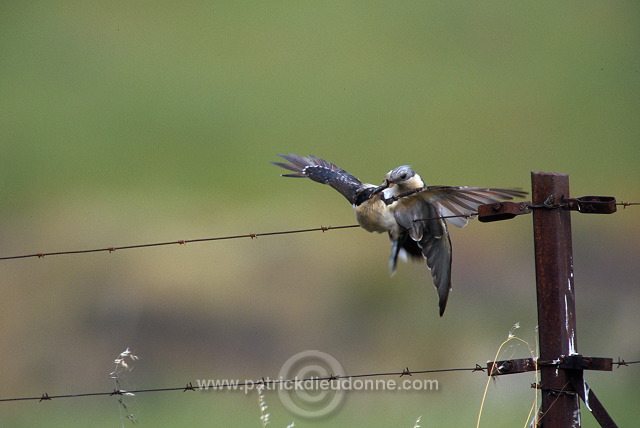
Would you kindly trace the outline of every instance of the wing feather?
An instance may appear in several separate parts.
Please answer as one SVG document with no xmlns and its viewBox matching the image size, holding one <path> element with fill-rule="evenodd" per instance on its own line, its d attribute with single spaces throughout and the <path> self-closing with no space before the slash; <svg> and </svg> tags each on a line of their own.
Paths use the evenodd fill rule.
<svg viewBox="0 0 640 428">
<path fill-rule="evenodd" d="M 293 174 L 283 174 L 284 177 L 306 177 L 314 181 L 324 184 L 328 184 L 339 192 L 348 200 L 353 204 L 359 203 L 359 197 L 366 188 L 356 177 L 337 166 L 323 159 L 313 156 L 305 157 L 292 154 L 285 155 L 278 154 L 290 163 L 276 162 L 270 162 L 273 164 L 294 172 Z"/>
<path fill-rule="evenodd" d="M 461 216 L 445 218 L 451 224 L 458 227 L 464 227 L 468 222 L 468 217 L 473 218 L 476 213 L 479 205 L 495 203 L 504 200 L 510 200 L 516 197 L 525 197 L 528 193 L 518 189 L 496 188 L 463 187 L 447 186 L 428 186 L 421 191 L 410 195 L 400 200 L 403 200 L 415 198 L 425 200 L 435 205 L 440 215 L 445 217 L 450 216 Z"/>
<path fill-rule="evenodd" d="M 423 247 L 423 254 L 425 257 L 433 278 L 434 285 L 437 291 L 439 299 L 439 314 L 442 316 L 446 308 L 449 293 L 451 289 L 451 277 L 452 247 L 448 231 L 439 237 L 432 235 L 425 235 L 425 239 L 420 243 Z M 442 227 L 446 229 L 446 223 L 441 220 Z"/>
<path fill-rule="evenodd" d="M 390 267 L 394 270 L 396 262 L 398 249 L 410 249 L 412 245 L 417 247 L 421 250 L 422 260 L 426 262 L 433 278 L 433 282 L 439 297 L 440 316 L 442 316 L 446 307 L 449 291 L 451 287 L 451 269 L 452 249 L 446 222 L 440 216 L 437 206 L 424 198 L 406 198 L 398 201 L 391 206 L 396 220 L 402 229 L 400 235 L 392 245 L 392 256 L 390 260 Z M 416 252 L 412 251 L 411 255 L 415 257 Z"/>
</svg>

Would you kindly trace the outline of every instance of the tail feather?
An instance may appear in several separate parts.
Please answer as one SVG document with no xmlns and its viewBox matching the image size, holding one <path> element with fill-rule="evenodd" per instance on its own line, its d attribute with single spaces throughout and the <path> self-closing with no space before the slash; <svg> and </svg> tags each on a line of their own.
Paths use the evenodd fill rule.
<svg viewBox="0 0 640 428">
<path fill-rule="evenodd" d="M 390 237 L 392 247 L 389 262 L 389 267 L 391 275 L 395 273 L 397 266 L 397 261 L 399 256 L 403 257 L 407 257 L 413 261 L 419 262 L 425 259 L 422 249 L 417 242 L 410 238 L 408 233 L 405 232 L 396 240 Z"/>
</svg>

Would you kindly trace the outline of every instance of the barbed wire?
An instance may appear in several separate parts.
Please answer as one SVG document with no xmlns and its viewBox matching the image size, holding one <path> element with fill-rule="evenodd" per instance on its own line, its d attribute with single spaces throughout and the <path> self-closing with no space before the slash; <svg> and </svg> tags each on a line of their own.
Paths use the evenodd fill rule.
<svg viewBox="0 0 640 428">
<path fill-rule="evenodd" d="M 264 377 L 256 380 L 241 382 L 220 381 L 216 383 L 199 386 L 194 386 L 192 382 L 188 382 L 185 386 L 128 390 L 115 389 L 107 392 L 99 392 L 53 395 L 44 392 L 41 396 L 5 398 L 0 400 L 0 402 L 33 401 L 49 401 L 54 399 L 105 396 L 131 396 L 141 393 L 176 391 L 217 390 L 240 390 L 244 388 L 254 388 L 260 385 L 265 386 L 271 386 L 286 384 L 292 384 L 304 382 L 335 381 L 342 380 L 375 377 L 400 377 L 424 374 L 452 372 L 485 372 L 489 369 L 487 365 L 483 366 L 476 363 L 475 367 L 453 368 L 422 370 L 411 370 L 407 367 L 400 371 L 346 375 L 333 375 L 322 377 L 313 377 L 302 379 L 297 378 L 291 379 L 272 379 Z M 618 357 L 618 361 L 612 364 L 618 367 L 640 364 L 640 360 L 636 361 L 626 361 Z"/>
<path fill-rule="evenodd" d="M 154 243 L 138 244 L 122 246 L 116 246 L 93 249 L 77 250 L 49 252 L 44 252 L 21 255 L 0 257 L 0 261 L 6 260 L 30 258 L 42 258 L 49 256 L 80 254 L 103 252 L 107 252 L 111 253 L 117 251 L 144 248 L 174 245 L 184 245 L 189 243 L 228 240 L 244 238 L 255 239 L 259 237 L 292 234 L 319 231 L 325 232 L 331 230 L 336 230 L 361 227 L 357 225 L 331 226 L 322 226 L 314 228 L 258 233 L 250 233 L 246 234 L 194 239 L 170 241 Z"/>
<path fill-rule="evenodd" d="M 334 226 L 322 226 L 315 228 L 311 228 L 269 232 L 213 237 L 171 241 L 120 246 L 115 246 L 91 249 L 48 252 L 42 252 L 11 256 L 0 257 L 0 261 L 30 258 L 42 258 L 52 256 L 106 252 L 112 253 L 117 251 L 174 245 L 185 245 L 189 243 L 207 242 L 248 238 L 255 239 L 259 237 L 283 235 L 313 232 L 318 231 L 326 232 L 330 230 L 340 230 L 361 227 L 357 224 L 352 225 Z M 413 221 L 425 221 L 439 219 L 446 219 L 460 217 L 469 219 L 478 215 L 478 212 L 470 212 L 464 214 L 439 216 L 417 219 Z M 626 207 L 640 204 L 635 202 L 623 202 L 621 201 L 614 204 Z M 527 205 L 528 208 L 549 208 L 549 205 Z"/>
</svg>

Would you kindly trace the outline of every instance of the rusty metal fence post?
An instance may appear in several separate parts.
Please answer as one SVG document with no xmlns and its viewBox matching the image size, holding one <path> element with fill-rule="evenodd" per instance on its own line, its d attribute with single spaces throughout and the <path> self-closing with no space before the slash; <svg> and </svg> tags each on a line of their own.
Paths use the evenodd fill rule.
<svg viewBox="0 0 640 428">
<path fill-rule="evenodd" d="M 518 215 L 533 213 L 539 341 L 539 357 L 489 362 L 487 366 L 490 377 L 536 370 L 540 370 L 540 383 L 534 386 L 540 390 L 542 401 L 539 413 L 535 419 L 537 427 L 550 428 L 581 427 L 580 400 L 584 402 L 586 407 L 602 427 L 613 428 L 617 426 L 584 378 L 584 370 L 612 370 L 612 358 L 586 357 L 578 354 L 577 347 L 571 226 L 570 211 L 591 214 L 610 214 L 616 212 L 616 205 L 630 205 L 616 202 L 615 197 L 599 196 L 569 197 L 569 177 L 564 174 L 540 172 L 531 172 L 533 203 L 525 202 L 521 203 L 505 202 L 480 206 L 478 210 L 479 220 L 485 222 L 510 219 Z"/>
<path fill-rule="evenodd" d="M 532 172 L 532 191 L 533 205 L 540 207 L 533 212 L 539 336 L 540 341 L 539 360 L 549 362 L 557 361 L 564 356 L 577 354 L 573 266 L 570 210 L 558 209 L 562 201 L 569 198 L 569 177 L 565 174 Z M 541 411 L 541 427 L 580 427 L 579 396 L 573 391 L 570 372 L 553 365 L 540 365 Z"/>
</svg>

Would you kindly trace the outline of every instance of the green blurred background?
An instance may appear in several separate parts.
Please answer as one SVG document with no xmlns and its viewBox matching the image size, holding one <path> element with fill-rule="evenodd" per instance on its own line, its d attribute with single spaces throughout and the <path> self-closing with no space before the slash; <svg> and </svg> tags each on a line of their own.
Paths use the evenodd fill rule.
<svg viewBox="0 0 640 428">
<path fill-rule="evenodd" d="M 429 184 L 530 187 L 530 170 L 570 173 L 572 195 L 611 195 L 626 201 L 639 201 L 640 7 L 633 1 L 518 2 L 410 1 L 400 2 L 273 2 L 17 1 L 0 4 L 0 256 L 70 250 L 355 223 L 349 204 L 333 190 L 305 180 L 280 179 L 281 170 L 269 164 L 280 153 L 315 154 L 338 164 L 365 181 L 378 183 L 392 167 L 410 163 Z M 108 374 L 118 353 L 129 347 L 141 358 L 125 379 L 131 388 L 177 387 L 200 378 L 252 379 L 277 376 L 282 363 L 301 350 L 317 349 L 335 356 L 349 373 L 467 367 L 491 360 L 515 321 L 523 326 L 516 333 L 535 347 L 536 311 L 531 217 L 452 230 L 454 253 L 453 290 L 445 317 L 438 318 L 436 297 L 428 271 L 420 265 L 402 264 L 393 279 L 387 272 L 388 238 L 355 229 L 91 254 L 3 261 L 2 269 L 0 398 L 108 391 L 115 387 Z M 630 208 L 610 216 L 572 215 L 578 322 L 578 350 L 585 355 L 640 359 L 640 264 L 640 209 Z M 322 420 L 303 420 L 287 412 L 273 392 L 266 393 L 272 426 L 412 426 L 420 414 L 423 426 L 474 426 L 486 380 L 485 374 L 452 373 L 428 377 L 439 381 L 439 392 L 353 392 L 337 414 Z M 142 426 L 260 426 L 256 395 L 164 392 L 127 399 Z M 121 419 L 115 397 L 0 403 L 0 418 L 5 426 L 120 426 Z M 523 426 L 534 397 L 532 374 L 506 376 L 490 384 L 482 426 Z M 640 367 L 632 366 L 605 373 L 588 373 L 588 381 L 619 424 L 631 427 L 640 417 Z M 530 357 L 525 346 L 507 348 L 499 357 Z M 583 426 L 597 426 L 583 408 Z"/>
</svg>

